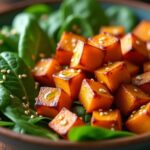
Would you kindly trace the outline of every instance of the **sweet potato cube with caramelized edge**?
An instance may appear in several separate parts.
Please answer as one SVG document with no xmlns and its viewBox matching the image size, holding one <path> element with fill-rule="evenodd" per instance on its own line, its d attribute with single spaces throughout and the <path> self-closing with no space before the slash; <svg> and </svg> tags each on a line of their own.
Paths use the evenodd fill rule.
<svg viewBox="0 0 150 150">
<path fill-rule="evenodd" d="M 83 37 L 70 32 L 64 32 L 61 37 L 60 42 L 58 44 L 56 51 L 56 58 L 62 66 L 63 65 L 69 65 L 70 63 L 71 58 L 73 54 L 73 51 L 76 45 L 78 40 L 85 42 L 87 40 Z"/>
<path fill-rule="evenodd" d="M 122 58 L 121 46 L 120 41 L 118 38 L 110 34 L 106 33 L 102 33 L 100 34 L 95 36 L 88 40 L 88 42 L 89 44 L 97 47 L 104 51 L 105 55 L 104 62 L 106 63 L 110 61 L 112 62 L 121 60 Z"/>
<path fill-rule="evenodd" d="M 131 112 L 137 109 L 141 106 L 149 102 L 150 102 L 150 97 L 141 90 L 135 86 L 130 84 L 122 84 L 118 91 L 117 92 L 115 100 L 116 105 L 120 110 L 123 115 L 126 116 L 130 115 L 130 113 L 133 113 Z"/>
<path fill-rule="evenodd" d="M 125 62 L 121 61 L 123 62 L 115 62 L 111 64 L 107 65 L 109 66 L 104 66 L 104 67 L 97 70 L 95 72 L 96 77 L 99 82 L 104 82 L 107 86 L 112 92 L 116 91 L 117 89 L 120 85 L 120 84 L 125 83 L 129 83 L 130 81 L 130 74 L 126 66 Z"/>
<path fill-rule="evenodd" d="M 125 61 L 127 68 L 131 76 L 135 76 L 139 71 L 139 66 L 136 65 L 128 61 Z"/>
<path fill-rule="evenodd" d="M 139 65 L 144 62 L 148 59 L 148 51 L 146 43 L 139 39 L 138 37 L 131 33 L 128 33 L 128 34 L 124 36 L 121 40 L 121 46 L 123 57 L 124 59 Z"/>
<path fill-rule="evenodd" d="M 133 32 L 134 34 L 142 40 L 145 41 L 150 41 L 150 21 L 146 20 L 144 20 L 140 22 L 135 28 Z"/>
<path fill-rule="evenodd" d="M 122 128 L 122 121 L 120 111 L 116 109 L 116 110 L 109 109 L 108 111 L 98 110 L 100 111 L 93 111 L 91 121 L 92 126 L 95 126 L 107 128 L 113 130 L 121 130 Z"/>
<path fill-rule="evenodd" d="M 147 104 L 142 106 L 141 107 L 139 110 L 133 112 L 130 116 L 126 122 L 126 126 L 128 129 L 129 130 L 132 132 L 139 134 L 143 133 L 147 133 L 150 132 L 150 103 Z"/>
<path fill-rule="evenodd" d="M 33 70 L 33 72 L 32 72 L 34 77 L 36 81 L 40 83 L 42 85 L 48 85 L 46 86 L 54 85 L 54 83 L 52 75 L 57 72 L 61 70 L 61 67 L 56 59 L 52 59 L 54 58 L 50 59 L 49 58 L 47 59 L 42 59 L 38 62 L 37 63 Z"/>
<path fill-rule="evenodd" d="M 63 70 L 53 75 L 54 80 L 56 87 L 58 87 L 64 90 L 68 95 L 72 97 L 72 99 L 74 99 L 78 97 L 78 95 L 82 81 L 85 77 L 85 74 L 81 71 L 83 70 L 77 69 L 66 69 L 64 70 Z"/>
<path fill-rule="evenodd" d="M 67 109 L 66 108 L 62 108 L 62 109 L 56 117 L 49 123 L 49 127 L 54 130 L 54 131 L 60 135 L 65 138 L 67 138 L 67 134 L 71 128 L 75 127 L 76 126 L 80 126 L 84 125 L 84 122 L 74 113 L 73 113 Z"/>
<path fill-rule="evenodd" d="M 41 87 L 40 90 L 38 97 L 36 99 L 35 107 L 39 115 L 50 117 L 55 117 L 62 108 L 65 107 L 69 109 L 70 109 L 72 102 L 71 97 L 62 90 L 63 89 L 57 88 L 45 87 Z"/>
<path fill-rule="evenodd" d="M 143 69 L 145 73 L 146 72 L 150 71 L 150 60 L 149 62 L 145 62 L 143 65 Z"/>
<path fill-rule="evenodd" d="M 72 57 L 70 66 L 74 68 L 82 69 L 88 71 L 92 72 L 93 71 L 102 65 L 103 61 L 104 55 L 103 51 L 96 47 L 95 47 L 83 42 L 84 41 L 78 41 L 78 42 L 74 50 L 74 52 L 73 57 Z"/>
<path fill-rule="evenodd" d="M 89 80 L 91 79 L 84 79 L 82 83 L 81 88 L 79 94 L 79 100 L 83 105 L 88 113 L 90 113 L 95 110 L 100 109 L 109 109 L 111 106 L 113 101 L 113 97 L 110 93 L 108 89 L 102 84 L 93 80 L 94 79 Z"/>
<path fill-rule="evenodd" d="M 135 78 L 134 77 L 132 81 L 134 85 L 138 86 L 141 90 L 150 95 L 150 71 L 148 72 L 146 72 L 142 74 L 137 76 Z"/>
<path fill-rule="evenodd" d="M 102 28 L 101 26 L 100 33 L 108 33 L 120 38 L 120 37 L 124 36 L 125 32 L 125 28 L 122 26 L 103 26 Z"/>
</svg>

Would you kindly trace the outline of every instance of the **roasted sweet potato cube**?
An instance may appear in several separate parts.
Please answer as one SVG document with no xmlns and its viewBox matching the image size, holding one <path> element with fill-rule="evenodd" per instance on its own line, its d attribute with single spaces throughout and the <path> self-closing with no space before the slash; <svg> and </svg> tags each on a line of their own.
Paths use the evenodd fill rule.
<svg viewBox="0 0 150 150">
<path fill-rule="evenodd" d="M 105 54 L 104 62 L 106 63 L 110 61 L 118 61 L 122 59 L 122 55 L 121 48 L 120 40 L 116 37 L 110 34 L 106 33 L 102 33 L 100 34 L 95 36 L 88 40 L 88 42 L 89 44 L 97 47 L 103 50 Z"/>
<path fill-rule="evenodd" d="M 96 77 L 99 82 L 104 82 L 107 86 L 112 92 L 116 91 L 118 87 L 119 87 L 121 83 L 126 83 L 130 82 L 130 74 L 126 66 L 125 62 L 115 62 L 111 64 L 108 64 L 108 66 L 104 66 L 104 67 L 97 70 L 95 72 Z"/>
<path fill-rule="evenodd" d="M 147 104 L 142 106 L 141 107 L 139 110 L 133 112 L 128 119 L 126 123 L 126 126 L 130 131 L 138 134 L 150 132 L 150 103 Z"/>
<path fill-rule="evenodd" d="M 134 77 L 132 81 L 134 85 L 138 86 L 140 89 L 150 95 L 150 71 L 148 72 L 146 72 L 142 74 L 137 76 L 135 78 Z"/>
<path fill-rule="evenodd" d="M 150 102 L 150 97 L 138 88 L 136 86 L 129 84 L 122 84 L 120 88 L 118 89 L 115 100 L 116 105 L 120 110 L 122 114 L 126 116 L 130 115 L 130 113 L 133 113 L 131 112 L 137 109 L 141 106 L 149 102 Z"/>
<path fill-rule="evenodd" d="M 38 62 L 37 62 L 36 66 L 34 68 L 32 74 L 33 72 L 33 76 L 37 82 L 38 82 L 42 85 L 46 85 L 48 86 L 52 85 L 50 86 L 54 85 L 54 83 L 52 75 L 57 72 L 61 70 L 61 66 L 60 65 L 56 59 L 42 59 Z"/>
<path fill-rule="evenodd" d="M 109 109 L 111 106 L 113 101 L 113 97 L 105 86 L 102 84 L 93 80 L 94 79 L 89 80 L 91 79 L 84 79 L 82 83 L 81 88 L 79 94 L 79 100 L 83 105 L 88 113 L 90 113 L 95 110 L 100 109 Z"/>
<path fill-rule="evenodd" d="M 148 59 L 148 51 L 146 43 L 138 38 L 138 37 L 131 33 L 128 33 L 128 34 L 124 36 L 121 40 L 121 48 L 123 56 L 124 59 L 134 63 L 136 64 L 140 64 L 144 62 Z"/>
<path fill-rule="evenodd" d="M 124 36 L 125 32 L 125 28 L 122 26 L 104 26 L 100 28 L 100 33 L 108 33 L 120 38 L 120 37 Z"/>
<path fill-rule="evenodd" d="M 130 73 L 131 76 L 135 76 L 139 71 L 139 67 L 136 65 L 128 61 L 125 61 L 127 68 Z"/>
<path fill-rule="evenodd" d="M 58 87 L 64 90 L 68 95 L 72 97 L 72 99 L 74 99 L 78 97 L 78 95 L 82 81 L 85 77 L 85 74 L 81 71 L 83 70 L 77 69 L 67 69 L 63 70 L 53 75 L 53 76 L 55 83 L 56 87 Z"/>
<path fill-rule="evenodd" d="M 63 108 L 55 118 L 49 123 L 49 127 L 54 130 L 54 131 L 60 135 L 65 138 L 67 138 L 67 134 L 71 128 L 75 127 L 76 126 L 80 126 L 84 125 L 84 122 L 74 113 L 73 113 L 67 109 L 65 108 Z"/>
<path fill-rule="evenodd" d="M 60 40 L 56 49 L 56 58 L 62 66 L 63 65 L 69 65 L 71 60 L 72 54 L 73 56 L 73 51 L 76 45 L 78 40 L 85 42 L 87 40 L 83 37 L 70 32 L 64 32 L 62 35 Z"/>
<path fill-rule="evenodd" d="M 113 130 L 121 130 L 122 128 L 122 121 L 120 111 L 116 109 L 116 110 L 109 109 L 108 111 L 98 110 L 100 111 L 94 111 L 92 114 L 91 122 L 92 126 L 97 126 L 107 128 Z"/>
<path fill-rule="evenodd" d="M 40 90 L 38 97 L 36 99 L 35 107 L 36 109 L 38 114 L 44 116 L 51 117 L 55 117 L 62 108 L 65 107 L 69 109 L 70 109 L 72 102 L 71 97 L 62 90 L 59 88 L 43 87 L 41 87 Z"/>
<path fill-rule="evenodd" d="M 144 20 L 140 22 L 135 28 L 133 32 L 134 34 L 142 40 L 145 41 L 150 41 L 150 21 L 146 20 Z"/>
<path fill-rule="evenodd" d="M 103 61 L 104 55 L 103 51 L 96 47 L 90 45 L 81 41 L 78 41 L 78 42 L 75 49 L 74 48 L 74 52 L 73 57 L 72 57 L 70 66 L 74 68 L 82 69 L 88 71 L 92 72 L 93 71 L 102 65 Z"/>
<path fill-rule="evenodd" d="M 150 60 L 149 62 L 145 62 L 143 65 L 143 71 L 146 72 L 150 71 Z"/>
</svg>

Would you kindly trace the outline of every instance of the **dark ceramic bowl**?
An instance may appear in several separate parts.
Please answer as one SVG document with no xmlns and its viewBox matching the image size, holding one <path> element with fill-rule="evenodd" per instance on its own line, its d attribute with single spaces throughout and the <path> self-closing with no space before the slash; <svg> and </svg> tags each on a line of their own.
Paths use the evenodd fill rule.
<svg viewBox="0 0 150 150">
<path fill-rule="evenodd" d="M 18 134 L 9 130 L 4 128 L 0 128 L 0 141 L 2 141 L 12 146 L 14 150 L 66 150 L 77 150 L 75 149 L 82 150 L 86 149 L 91 150 L 99 150 L 97 149 L 104 150 L 134 150 L 132 149 L 139 150 L 149 150 L 150 148 L 150 133 L 146 134 L 139 135 L 132 137 L 108 140 L 91 142 L 74 143 L 63 140 L 56 142 L 51 141 L 48 139 L 25 135 Z M 30 1 L 26 0 L 14 5 L 15 4 L 13 4 L 8 7 L 4 8 L 0 8 L 0 25 L 9 24 L 10 24 L 13 18 L 16 14 L 17 13 L 27 6 L 33 3 L 38 2 L 44 2 L 49 4 L 57 8 L 60 2 L 59 0 L 38 0 Z M 138 2 L 131 1 L 107 0 L 102 0 L 102 4 L 104 8 L 108 7 L 111 5 L 122 5 L 130 7 L 139 17 L 141 19 L 149 19 L 150 21 L 150 5 Z"/>
</svg>

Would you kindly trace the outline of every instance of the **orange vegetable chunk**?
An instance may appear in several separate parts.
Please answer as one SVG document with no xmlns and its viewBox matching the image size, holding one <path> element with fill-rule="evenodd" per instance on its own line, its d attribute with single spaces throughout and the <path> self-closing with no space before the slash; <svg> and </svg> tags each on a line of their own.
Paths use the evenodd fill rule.
<svg viewBox="0 0 150 150">
<path fill-rule="evenodd" d="M 69 109 L 70 109 L 72 102 L 72 101 L 69 95 L 64 92 L 64 91 L 59 88 L 43 87 L 41 87 L 40 90 L 38 97 L 36 99 L 35 107 L 39 115 L 41 115 L 49 117 L 55 117 L 62 108 L 65 107 Z"/>
<path fill-rule="evenodd" d="M 105 55 L 104 62 L 106 63 L 110 61 L 112 62 L 121 60 L 122 58 L 121 46 L 120 41 L 118 38 L 110 34 L 106 33 L 102 33 L 100 34 L 99 34 L 89 39 L 88 42 L 89 44 L 97 47 L 104 51 Z"/>
<path fill-rule="evenodd" d="M 66 108 L 62 108 L 62 109 L 56 117 L 49 123 L 49 127 L 55 131 L 57 133 L 63 137 L 67 138 L 67 134 L 71 128 L 75 127 L 76 126 L 80 126 L 84 125 L 84 122 L 74 113 L 73 113 L 67 109 Z"/>
<path fill-rule="evenodd" d="M 143 69 L 145 73 L 146 72 L 150 71 L 150 60 L 149 62 L 145 62 L 143 65 Z"/>
<path fill-rule="evenodd" d="M 147 133 L 150 132 L 150 103 L 147 104 L 142 106 L 141 107 L 139 110 L 133 112 L 130 116 L 126 122 L 126 126 L 128 129 L 129 130 L 132 132 L 139 134 L 143 133 Z"/>
<path fill-rule="evenodd" d="M 33 70 L 33 76 L 37 82 L 38 82 L 42 85 L 53 86 L 54 84 L 53 78 L 52 75 L 56 72 L 60 71 L 61 69 L 61 67 L 57 60 L 52 58 L 53 59 L 47 58 L 49 59 L 42 59 L 39 61 L 37 63 Z"/>
<path fill-rule="evenodd" d="M 85 77 L 85 74 L 81 71 L 83 70 L 77 69 L 67 69 L 63 70 L 53 75 L 53 76 L 55 83 L 56 87 L 58 87 L 62 89 L 70 96 L 74 99 L 78 97 L 78 95 L 82 81 Z"/>
<path fill-rule="evenodd" d="M 148 59 L 148 51 L 146 43 L 138 38 L 138 37 L 131 33 L 128 33 L 128 34 L 124 36 L 121 40 L 121 46 L 123 57 L 124 59 L 139 65 L 144 62 Z"/>
<path fill-rule="evenodd" d="M 87 39 L 82 36 L 69 32 L 64 32 L 62 35 L 60 40 L 57 46 L 56 51 L 56 58 L 61 65 L 69 65 L 71 60 L 72 54 L 73 56 L 73 51 L 78 41 L 79 40 L 85 42 L 86 40 Z"/>
<path fill-rule="evenodd" d="M 140 22 L 135 28 L 133 32 L 134 34 L 142 40 L 145 41 L 150 41 L 150 21 L 146 20 L 144 20 Z"/>
<path fill-rule="evenodd" d="M 107 111 L 99 110 L 101 111 L 93 111 L 92 116 L 91 122 L 92 126 L 97 126 L 107 128 L 113 130 L 121 130 L 122 128 L 122 121 L 120 111 L 116 109 L 117 110 L 113 110 L 111 109 Z"/>
<path fill-rule="evenodd" d="M 62 66 L 63 65 L 69 65 L 71 60 L 72 54 L 73 56 L 73 51 L 78 41 L 79 40 L 85 42 L 86 40 L 85 38 L 76 34 L 69 32 L 64 32 L 62 35 L 60 40 L 56 49 L 56 58 Z"/>
<path fill-rule="evenodd" d="M 104 66 L 104 67 L 97 70 L 95 72 L 96 77 L 99 82 L 104 82 L 107 86 L 112 92 L 116 91 L 118 87 L 119 87 L 121 83 L 129 83 L 130 81 L 130 74 L 126 66 L 125 62 L 121 61 L 123 62 L 119 61 L 121 62 L 115 62 L 111 64 L 109 64 L 106 66 Z"/>
<path fill-rule="evenodd" d="M 95 110 L 100 109 L 109 109 L 111 106 L 113 101 L 113 97 L 110 93 L 108 89 L 102 84 L 93 80 L 94 79 L 89 80 L 91 79 L 84 79 L 82 83 L 81 88 L 79 94 L 79 100 L 83 105 L 88 113 L 89 113 Z"/>
<path fill-rule="evenodd" d="M 102 26 L 100 29 L 100 33 L 108 33 L 120 38 L 121 37 L 125 34 L 125 28 L 122 26 Z"/>
<path fill-rule="evenodd" d="M 138 86 L 140 89 L 150 95 L 150 71 L 148 72 L 146 72 L 135 77 L 135 79 L 134 77 L 132 81 L 134 85 Z"/>
<path fill-rule="evenodd" d="M 150 102 L 150 97 L 138 88 L 136 86 L 129 84 L 122 84 L 118 91 L 117 92 L 116 99 L 115 97 L 115 102 L 117 106 L 120 110 L 122 114 L 126 116 L 130 115 L 130 113 L 133 113 L 131 112 L 137 109 L 141 106 L 149 102 Z"/>
<path fill-rule="evenodd" d="M 128 61 L 125 61 L 127 68 L 130 73 L 131 76 L 135 76 L 139 71 L 139 67 L 136 65 Z"/>
<path fill-rule="evenodd" d="M 78 41 L 77 45 L 74 50 L 74 54 L 71 60 L 71 64 L 70 65 L 71 67 L 81 69 L 92 72 L 93 71 L 102 65 L 103 61 L 104 55 L 103 51 L 96 47 L 90 45 L 84 42 L 80 41 Z"/>
</svg>

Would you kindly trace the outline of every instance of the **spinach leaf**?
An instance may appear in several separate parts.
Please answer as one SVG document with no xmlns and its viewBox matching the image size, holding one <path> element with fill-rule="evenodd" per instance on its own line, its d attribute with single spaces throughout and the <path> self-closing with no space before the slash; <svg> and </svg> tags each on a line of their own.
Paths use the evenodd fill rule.
<svg viewBox="0 0 150 150">
<path fill-rule="evenodd" d="M 99 140 L 109 139 L 123 137 L 129 136 L 133 136 L 134 134 L 129 132 L 121 131 L 112 131 L 108 129 L 96 127 L 88 126 L 83 126 L 79 127 L 75 127 L 70 130 L 68 137 L 70 141 L 84 141 Z"/>
<path fill-rule="evenodd" d="M 6 26 L 4 26 L 0 31 L 0 52 L 7 51 L 17 52 L 18 48 L 18 43 L 19 37 L 15 30 L 10 28 Z"/>
<path fill-rule="evenodd" d="M 52 12 L 52 8 L 49 6 L 45 4 L 34 4 L 36 5 L 32 5 L 26 8 L 25 11 L 27 13 L 32 14 L 38 18 L 43 15 L 48 14 L 50 14 Z"/>
<path fill-rule="evenodd" d="M 110 7 L 106 10 L 106 14 L 109 18 L 111 26 L 112 25 L 120 25 L 124 26 L 127 32 L 133 31 L 131 30 L 136 26 L 138 22 L 138 18 L 133 11 L 126 7 L 116 6 L 112 6 Z"/>
<path fill-rule="evenodd" d="M 37 94 L 37 90 L 35 88 L 35 83 L 32 77 L 31 72 L 22 59 L 17 56 L 17 54 L 9 52 L 4 52 L 0 54 L 0 71 L 1 69 L 0 77 L 0 81 L 3 86 L 3 87 L 12 92 L 9 94 L 11 94 L 18 97 L 20 99 L 25 102 L 29 102 L 32 107 L 34 106 L 34 98 L 35 98 Z M 2 93 L 0 93 L 0 94 L 4 94 Z"/>
<path fill-rule="evenodd" d="M 61 27 L 59 32 L 58 35 L 59 37 L 58 38 L 59 40 L 61 36 L 64 31 L 68 31 L 73 32 L 77 34 L 80 34 L 86 37 L 90 37 L 94 35 L 93 31 L 89 23 L 84 19 L 78 16 L 78 17 L 73 15 L 69 15 L 71 16 L 68 16 Z"/>
<path fill-rule="evenodd" d="M 0 121 L 0 125 L 2 128 L 2 126 L 6 127 L 10 127 L 14 126 L 14 123 L 12 122 L 4 121 Z"/>
<path fill-rule="evenodd" d="M 82 18 L 87 20 L 91 26 L 94 31 L 94 33 L 97 33 L 99 30 L 100 26 L 108 24 L 108 20 L 106 15 L 105 14 L 103 10 L 100 6 L 100 4 L 95 1 L 97 0 L 64 0 L 64 1 L 61 6 L 61 8 L 60 8 L 64 19 L 70 15 L 74 14 L 76 16 L 80 16 Z"/>
<path fill-rule="evenodd" d="M 15 28 L 20 28 L 18 32 L 20 33 L 20 36 L 18 50 L 19 56 L 24 59 L 25 63 L 30 67 L 32 67 L 34 66 L 36 61 L 42 57 L 46 57 L 50 56 L 51 52 L 51 47 L 50 42 L 47 35 L 46 34 L 40 27 L 35 17 L 29 14 L 21 14 L 15 18 L 14 23 L 13 23 Z"/>
</svg>

